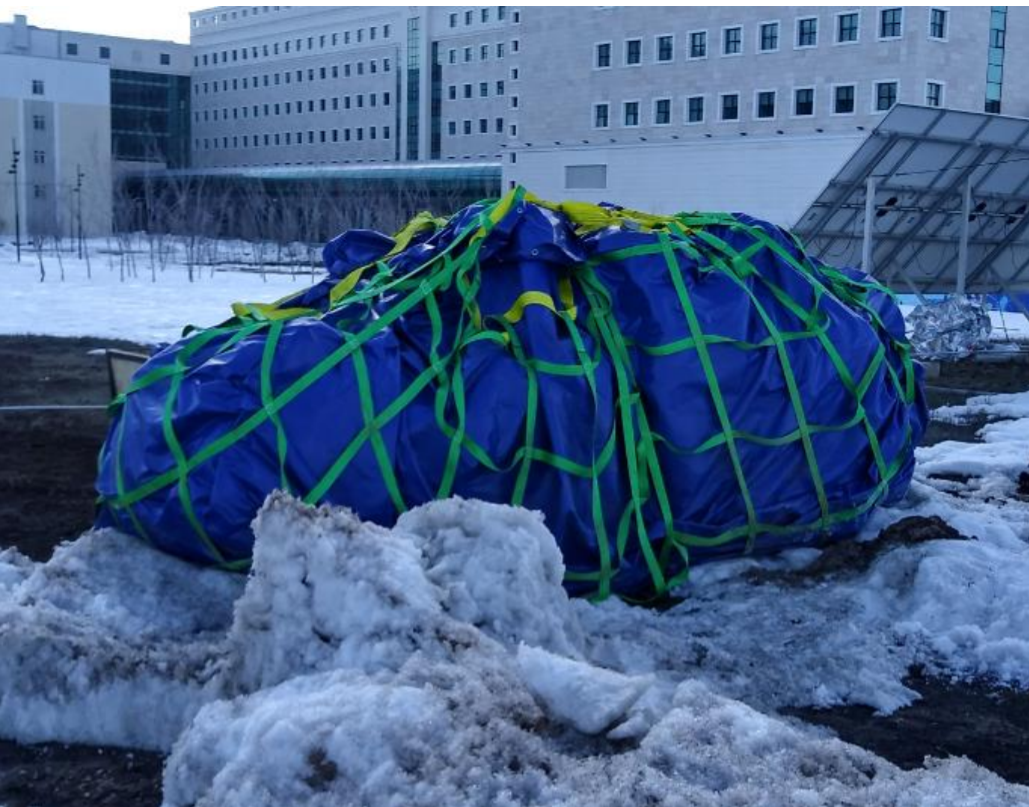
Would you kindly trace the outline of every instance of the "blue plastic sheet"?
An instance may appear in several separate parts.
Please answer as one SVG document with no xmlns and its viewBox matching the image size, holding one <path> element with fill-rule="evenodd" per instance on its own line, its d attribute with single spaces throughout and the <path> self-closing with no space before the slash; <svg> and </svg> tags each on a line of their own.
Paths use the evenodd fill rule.
<svg viewBox="0 0 1029 807">
<path fill-rule="evenodd" d="M 572 593 L 650 597 L 691 565 L 718 557 L 840 539 L 857 533 L 876 504 L 896 501 L 906 490 L 927 416 L 919 367 L 907 360 L 903 318 L 890 296 L 855 270 L 831 270 L 808 257 L 788 232 L 742 215 L 682 216 L 671 225 L 611 208 L 596 208 L 602 224 L 592 228 L 564 210 L 524 200 L 519 194 L 462 210 L 440 228 L 426 227 L 405 243 L 368 231 L 348 231 L 325 246 L 326 279 L 276 307 L 295 310 L 283 321 L 266 311 L 238 316 L 217 329 L 195 332 L 153 356 L 137 375 L 137 387 L 118 401 L 99 467 L 100 523 L 116 525 L 193 562 L 242 565 L 252 552 L 251 521 L 268 493 L 281 486 L 307 499 L 349 448 L 359 446 L 318 501 L 350 506 L 363 518 L 390 526 L 399 514 L 366 423 L 388 409 L 436 360 L 446 365 L 408 403 L 374 429 L 406 508 L 446 494 L 510 503 L 524 474 L 522 505 L 542 512 L 564 555 Z M 474 247 L 477 259 L 429 294 L 439 320 L 424 299 L 378 330 L 358 348 L 370 387 L 362 399 L 359 369 L 351 352 L 271 414 L 267 405 L 353 343 Z M 697 320 L 692 328 L 667 258 L 659 246 L 678 242 L 672 258 Z M 341 300 L 332 301 L 331 290 L 363 267 L 361 278 Z M 698 325 L 711 373 L 693 343 Z M 449 461 L 454 464 L 451 488 L 440 491 Z"/>
</svg>

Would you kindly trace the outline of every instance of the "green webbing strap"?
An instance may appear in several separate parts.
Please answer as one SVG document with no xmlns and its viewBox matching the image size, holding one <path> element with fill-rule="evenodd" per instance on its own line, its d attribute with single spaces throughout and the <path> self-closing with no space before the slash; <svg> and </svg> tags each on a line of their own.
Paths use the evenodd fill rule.
<svg viewBox="0 0 1029 807">
<path fill-rule="evenodd" d="M 882 454 L 878 436 L 867 417 L 863 404 L 863 394 L 858 396 L 858 388 L 855 384 L 849 369 L 825 330 L 820 330 L 815 335 L 847 390 L 855 397 L 856 413 L 860 415 L 881 479 L 886 477 L 887 467 Z M 825 290 L 819 281 L 811 276 L 809 272 L 775 241 L 759 228 L 754 228 L 751 232 L 761 243 L 794 268 L 812 285 L 816 297 L 815 308 Z M 809 322 L 814 314 L 799 306 L 793 297 L 763 275 L 756 275 L 782 305 L 803 321 Z M 878 350 L 866 373 L 869 383 L 879 365 L 885 361 L 885 350 Z M 731 248 L 725 242 L 709 233 L 702 233 L 700 237 L 720 250 L 731 252 Z"/>
<path fill-rule="evenodd" d="M 737 270 L 743 269 L 747 275 L 757 274 L 757 270 L 744 255 L 754 254 L 752 247 L 744 253 L 735 253 L 728 244 L 722 243 L 727 254 L 733 255 L 731 267 L 725 265 L 719 259 L 715 265 L 722 269 L 722 274 L 727 277 L 748 297 L 773 340 L 783 376 L 786 383 L 791 405 L 796 419 L 805 457 L 822 516 L 823 524 L 827 524 L 830 511 L 822 477 L 813 445 L 803 404 L 785 345 L 775 324 L 749 285 L 740 278 Z"/>
<path fill-rule="evenodd" d="M 744 502 L 747 519 L 747 552 L 751 550 L 755 538 L 758 532 L 756 514 L 733 436 L 731 423 L 706 342 L 702 339 L 703 333 L 688 290 L 682 277 L 679 266 L 666 233 L 659 233 L 658 238 L 675 290 L 687 319 L 690 332 L 697 344 L 697 353 L 722 430 L 726 437 L 726 445 L 740 492 Z"/>
<path fill-rule="evenodd" d="M 398 513 L 403 513 L 407 509 L 397 483 L 392 465 L 380 431 L 375 425 L 374 400 L 362 346 L 358 345 L 353 352 L 351 360 L 357 380 L 360 403 L 365 429 L 368 433 L 381 475 L 392 502 Z"/>
<path fill-rule="evenodd" d="M 263 407 L 268 407 L 273 397 L 271 374 L 272 364 L 285 321 L 280 319 L 271 325 L 262 353 L 261 372 L 261 398 Z M 286 459 L 288 448 L 288 443 L 283 424 L 277 411 L 269 410 L 269 416 L 273 423 L 276 431 L 276 446 L 280 472 L 280 487 L 287 492 L 292 492 L 286 472 Z"/>
<path fill-rule="evenodd" d="M 660 597 L 666 590 L 667 582 L 651 546 L 642 507 L 643 503 L 633 420 L 635 383 L 630 381 L 631 369 L 626 358 L 627 354 L 624 345 L 616 334 L 617 330 L 607 290 L 594 277 L 591 269 L 585 267 L 576 275 L 581 281 L 581 286 L 589 301 L 592 316 L 586 321 L 595 325 L 594 339 L 599 336 L 606 348 L 614 369 L 617 388 L 617 407 L 620 417 L 627 472 L 629 477 L 631 501 L 638 541 L 655 589 Z M 620 532 L 617 540 L 620 547 L 624 545 L 624 537 Z"/>
</svg>

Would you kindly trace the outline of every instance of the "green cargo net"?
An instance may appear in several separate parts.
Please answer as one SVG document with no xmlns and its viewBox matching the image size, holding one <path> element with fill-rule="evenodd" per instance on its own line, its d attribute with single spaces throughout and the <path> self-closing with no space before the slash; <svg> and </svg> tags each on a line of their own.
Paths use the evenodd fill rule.
<svg viewBox="0 0 1029 807">
<path fill-rule="evenodd" d="M 903 463 L 905 450 L 887 462 L 862 401 L 883 366 L 899 400 L 911 404 L 915 396 L 915 373 L 906 342 L 890 339 L 901 369 L 892 367 L 883 344 L 860 377 L 854 377 L 828 336 L 828 318 L 818 305 L 829 294 L 860 310 L 884 334 L 890 333 L 866 299 L 870 290 L 890 292 L 869 280 L 859 281 L 831 268 L 807 263 L 799 244 L 797 257 L 761 228 L 722 214 L 658 216 L 582 203 L 549 204 L 517 188 L 499 200 L 485 203 L 480 213 L 438 255 L 404 274 L 393 270 L 388 259 L 404 250 L 416 236 L 438 230 L 445 222 L 423 213 L 396 235 L 397 246 L 384 258 L 352 270 L 331 289 L 328 311 L 353 306 L 369 308 L 387 292 L 397 300 L 373 318 L 350 318 L 337 324 L 344 342 L 285 388 L 274 392 L 270 381 L 283 328 L 296 317 L 323 317 L 323 312 L 295 305 L 296 294 L 272 304 L 235 304 L 233 319 L 213 328 L 193 330 L 171 364 L 141 374 L 112 404 L 115 409 L 160 380 L 170 379 L 163 409 L 162 431 L 175 465 L 131 490 L 126 488 L 122 466 L 126 421 L 119 422 L 113 441 L 116 493 L 100 500 L 124 527 L 145 538 L 148 532 L 133 508 L 143 499 L 172 486 L 193 532 L 218 566 L 245 570 L 250 559 L 226 559 L 197 514 L 188 483 L 191 473 L 269 421 L 275 430 L 281 486 L 308 503 L 321 503 L 362 447 L 371 445 L 385 488 L 398 513 L 408 509 L 380 432 L 425 390 L 433 390 L 435 422 L 450 444 L 435 497 L 451 496 L 460 460 L 471 456 L 488 474 L 516 473 L 510 504 L 522 505 L 536 466 L 547 466 L 591 482 L 591 514 L 598 546 L 596 569 L 567 571 L 567 580 L 591 585 L 595 599 L 605 599 L 631 542 L 637 543 L 658 597 L 688 576 L 690 549 L 744 540 L 748 552 L 759 534 L 784 535 L 827 531 L 866 512 L 881 499 Z M 612 226 L 645 231 L 655 236 L 646 244 L 594 254 L 588 261 L 568 267 L 555 297 L 543 291 L 524 291 L 503 314 L 483 316 L 476 299 L 482 282 L 479 251 L 495 226 L 508 215 L 518 215 L 526 203 L 546 207 L 564 215 L 581 235 Z M 264 336 L 260 383 L 261 405 L 231 429 L 190 455 L 185 452 L 173 421 L 182 380 L 200 349 L 220 339 L 219 354 L 257 333 Z M 286 470 L 290 447 L 279 413 L 342 362 L 351 362 L 358 386 L 362 428 L 309 490 L 292 490 Z M 493 457 L 467 433 L 462 351 L 482 339 L 503 347 L 525 372 L 527 394 L 522 443 L 505 461 Z M 692 351 L 703 371 L 720 429 L 697 446 L 679 447 L 651 428 L 630 359 L 633 350 L 658 357 Z M 612 363 L 616 396 L 615 423 L 587 464 L 549 452 L 536 443 L 540 373 L 581 378 L 596 410 L 598 400 L 597 370 L 604 355 Z M 746 523 L 710 537 L 676 530 L 658 447 L 677 455 L 701 453 L 725 447 L 746 513 Z M 690 335 L 665 344 L 641 344 L 625 338 L 617 323 L 611 294 L 594 272 L 602 264 L 647 255 L 662 259 Z M 725 344 L 741 351 L 773 350 L 780 364 L 797 428 L 771 438 L 734 428 L 709 349 Z M 738 448 L 745 441 L 769 447 L 800 443 L 821 513 L 815 522 L 784 525 L 759 520 Z M 432 323 L 427 365 L 393 401 L 377 412 L 373 396 L 374 374 L 370 372 L 362 349 L 369 340 L 418 307 Z M 812 440 L 814 434 L 862 427 L 876 465 L 878 483 L 864 501 L 842 510 L 831 510 Z M 699 272 L 721 274 L 741 290 L 770 335 L 758 343 L 704 332 L 679 260 L 694 262 Z M 807 418 L 785 345 L 796 340 L 816 340 L 855 403 L 852 418 L 838 425 L 813 424 Z M 546 362 L 527 354 L 515 327 L 531 305 L 545 308 L 559 321 L 576 349 L 576 363 Z M 751 259 L 765 249 L 793 268 L 810 286 L 814 299 L 809 309 L 757 270 Z M 611 462 L 625 463 L 630 499 L 618 505 L 619 518 L 606 522 L 599 478 Z M 779 330 L 750 284 L 758 282 L 804 326 L 792 331 Z M 446 351 L 438 294 L 459 294 L 461 306 L 450 349 Z M 706 228 L 718 226 L 747 233 L 751 245 L 739 252 Z M 662 535 L 649 535 L 643 509 L 649 504 L 660 514 Z M 576 292 L 590 304 L 585 311 L 575 305 Z M 911 426 L 906 426 L 905 443 L 911 443 Z"/>
</svg>

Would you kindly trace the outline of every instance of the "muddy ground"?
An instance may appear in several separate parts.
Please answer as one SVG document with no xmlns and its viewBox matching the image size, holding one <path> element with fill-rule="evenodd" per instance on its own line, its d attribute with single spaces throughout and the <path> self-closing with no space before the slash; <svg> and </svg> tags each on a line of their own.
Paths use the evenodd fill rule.
<svg viewBox="0 0 1029 807">
<path fill-rule="evenodd" d="M 994 688 L 987 682 L 970 684 L 931 678 L 913 669 L 906 683 L 923 695 L 923 700 L 884 718 L 860 707 L 795 710 L 790 714 L 831 728 L 843 738 L 908 768 L 920 765 L 925 756 L 965 755 L 1012 781 L 1029 783 L 1029 693 Z M 49 557 L 55 544 L 79 534 L 92 524 L 96 457 L 105 435 L 107 416 L 101 408 L 39 412 L 0 412 L 0 547 L 15 546 L 38 561 Z M 145 752 L 52 744 L 26 746 L 0 741 L 0 803 L 8 807 L 71 807 L 148 807 L 159 803 L 162 756 Z M 103 406 L 108 402 L 108 379 L 104 358 L 87 355 L 90 350 L 110 345 L 136 351 L 140 347 L 110 340 L 36 337 L 0 337 L 0 407 L 33 404 Z M 929 381 L 932 406 L 961 402 L 972 392 L 1013 392 L 1029 389 L 1029 365 L 963 365 L 945 365 L 940 376 Z M 932 423 L 927 442 L 949 439 L 972 440 L 979 424 L 957 426 Z"/>
</svg>

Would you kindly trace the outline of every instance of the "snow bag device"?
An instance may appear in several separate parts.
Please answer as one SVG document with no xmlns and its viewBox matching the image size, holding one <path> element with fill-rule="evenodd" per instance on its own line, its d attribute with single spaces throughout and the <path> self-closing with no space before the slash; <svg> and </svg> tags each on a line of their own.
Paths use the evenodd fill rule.
<svg viewBox="0 0 1029 807">
<path fill-rule="evenodd" d="M 542 202 L 519 188 L 500 199 L 471 205 L 445 221 L 422 213 L 393 237 L 367 231 L 347 231 L 324 247 L 325 280 L 273 304 L 235 304 L 233 318 L 216 327 L 194 330 L 150 359 L 112 405 L 113 419 L 99 462 L 100 524 L 117 526 L 183 558 L 233 569 L 247 567 L 253 543 L 250 521 L 268 493 L 280 487 L 311 503 L 345 504 L 365 519 L 388 525 L 410 506 L 455 495 L 541 510 L 563 553 L 571 593 L 650 599 L 684 578 L 691 563 L 853 537 L 877 504 L 895 501 L 905 493 L 927 416 L 919 366 L 911 360 L 902 315 L 888 291 L 857 270 L 832 268 L 809 256 L 790 232 L 742 214 L 649 215 L 609 205 Z"/>
</svg>

